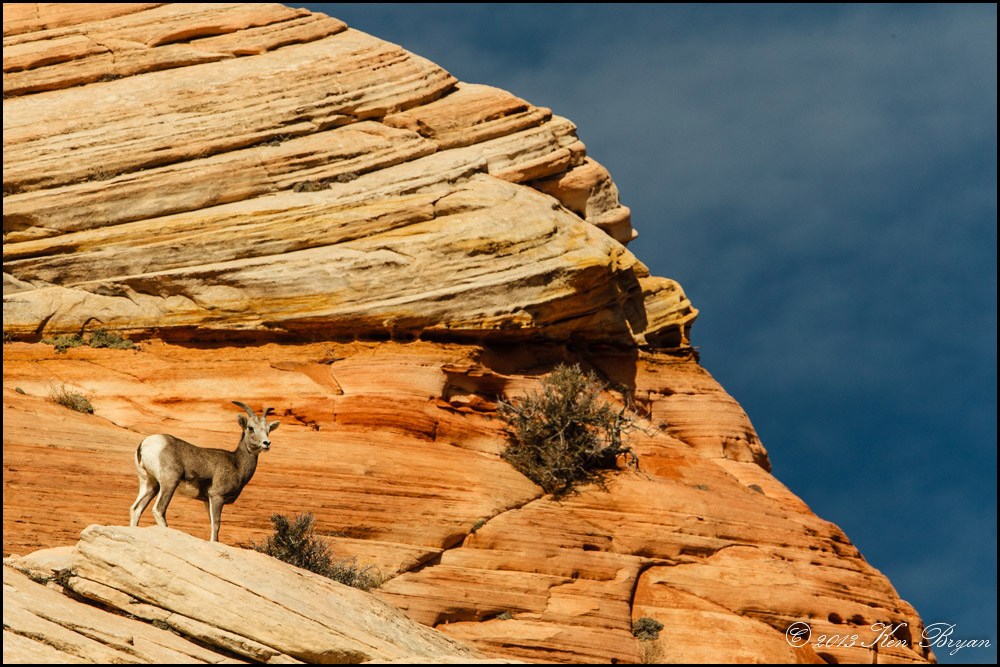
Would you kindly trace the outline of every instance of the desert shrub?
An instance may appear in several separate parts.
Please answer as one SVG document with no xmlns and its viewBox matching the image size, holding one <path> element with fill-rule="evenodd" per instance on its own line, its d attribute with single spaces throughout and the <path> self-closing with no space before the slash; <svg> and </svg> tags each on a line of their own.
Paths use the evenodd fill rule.
<svg viewBox="0 0 1000 667">
<path fill-rule="evenodd" d="M 518 470 L 545 490 L 557 497 L 575 492 L 577 486 L 587 483 L 604 484 L 603 477 L 606 472 L 616 468 L 619 457 L 624 457 L 627 465 L 637 466 L 637 457 L 625 441 L 629 432 L 638 428 L 636 413 L 626 407 L 617 408 L 599 398 L 604 386 L 594 373 L 584 374 L 578 366 L 559 365 L 542 383 L 541 392 L 531 394 L 517 401 L 499 401 L 499 416 L 505 421 L 509 443 L 502 456 Z"/>
<path fill-rule="evenodd" d="M 108 332 L 99 328 L 91 333 L 88 340 L 80 334 L 58 336 L 53 338 L 43 338 L 42 343 L 53 345 L 58 353 L 65 353 L 68 348 L 86 346 L 95 348 L 130 349 L 138 349 L 133 341 L 125 338 L 118 334 Z"/>
<path fill-rule="evenodd" d="M 54 338 L 43 338 L 42 343 L 53 345 L 57 353 L 65 353 L 68 348 L 85 346 L 86 342 L 81 335 L 75 334 L 71 336 L 58 336 Z"/>
<path fill-rule="evenodd" d="M 326 576 L 341 583 L 366 591 L 377 588 L 383 583 L 383 578 L 379 570 L 374 565 L 360 565 L 355 558 L 338 560 L 334 563 L 332 572 Z"/>
<path fill-rule="evenodd" d="M 662 623 L 650 617 L 642 617 L 633 622 L 632 634 L 641 641 L 649 641 L 657 639 L 659 635 L 659 631 L 664 627 Z"/>
<path fill-rule="evenodd" d="M 97 329 L 90 335 L 89 342 L 90 347 L 95 348 L 128 349 L 132 349 L 136 346 L 134 342 L 115 333 L 110 333 L 102 329 Z"/>
<path fill-rule="evenodd" d="M 330 552 L 330 544 L 314 535 L 314 515 L 310 512 L 290 518 L 276 512 L 270 519 L 274 529 L 272 534 L 262 544 L 252 540 L 244 546 L 269 555 L 296 566 L 327 577 L 344 584 L 366 591 L 378 587 L 382 582 L 382 578 L 376 567 L 370 565 L 364 566 L 358 564 L 354 558 L 337 560 Z"/>
<path fill-rule="evenodd" d="M 667 659 L 661 642 L 651 641 L 640 641 L 638 644 L 639 660 L 640 664 L 666 664 L 677 661 Z"/>
<path fill-rule="evenodd" d="M 50 392 L 50 399 L 56 403 L 73 410 L 80 412 L 94 414 L 94 409 L 89 399 L 81 394 L 71 391 L 63 385 L 57 388 L 53 387 Z"/>
</svg>

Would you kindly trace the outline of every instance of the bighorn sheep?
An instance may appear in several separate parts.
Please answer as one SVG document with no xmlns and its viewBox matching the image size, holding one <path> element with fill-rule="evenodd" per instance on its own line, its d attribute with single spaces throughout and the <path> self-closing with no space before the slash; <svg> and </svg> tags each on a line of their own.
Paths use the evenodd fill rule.
<svg viewBox="0 0 1000 667">
<path fill-rule="evenodd" d="M 157 524 L 166 527 L 165 513 L 175 491 L 179 489 L 182 495 L 203 500 L 211 520 L 211 541 L 218 541 L 222 505 L 233 503 L 254 474 L 259 453 L 270 448 L 269 433 L 278 427 L 279 422 L 267 422 L 266 417 L 274 408 L 266 408 L 259 417 L 244 403 L 232 401 L 247 412 L 249 418 L 240 415 L 237 420 L 244 431 L 236 451 L 199 447 L 168 434 L 153 435 L 144 439 L 136 450 L 135 464 L 140 484 L 139 494 L 130 511 L 131 526 L 137 526 L 143 512 L 153 497 L 158 495 L 152 511 Z"/>
</svg>

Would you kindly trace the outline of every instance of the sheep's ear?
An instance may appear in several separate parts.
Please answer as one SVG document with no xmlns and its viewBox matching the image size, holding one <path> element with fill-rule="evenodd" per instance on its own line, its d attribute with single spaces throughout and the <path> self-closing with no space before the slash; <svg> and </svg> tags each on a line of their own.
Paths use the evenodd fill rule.
<svg viewBox="0 0 1000 667">
<path fill-rule="evenodd" d="M 276 422 L 272 422 L 269 424 L 268 433 L 269 433 L 273 431 L 278 427 L 280 423 L 279 421 L 274 421 Z"/>
<path fill-rule="evenodd" d="M 241 428 L 245 429 L 247 425 L 247 418 L 243 415 L 239 415 L 238 418 L 238 422 Z"/>
</svg>

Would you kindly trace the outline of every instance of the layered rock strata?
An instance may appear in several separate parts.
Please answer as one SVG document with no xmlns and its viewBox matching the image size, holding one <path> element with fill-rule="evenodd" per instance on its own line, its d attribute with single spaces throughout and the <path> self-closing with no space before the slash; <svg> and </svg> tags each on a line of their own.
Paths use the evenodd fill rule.
<svg viewBox="0 0 1000 667">
<path fill-rule="evenodd" d="M 585 339 L 622 344 L 684 340 L 696 313 L 675 282 L 654 277 L 619 244 L 635 235 L 614 184 L 604 168 L 588 157 L 572 123 L 493 87 L 460 83 L 435 64 L 329 18 L 276 5 L 228 6 L 183 4 L 81 11 L 53 6 L 13 5 L 4 16 L 4 330 L 17 335 L 77 331 L 91 323 L 118 329 L 242 329 L 339 334 L 382 329 L 408 335 L 431 333 Z"/>
<path fill-rule="evenodd" d="M 57 544 L 74 544 L 88 524 L 123 525 L 138 488 L 131 456 L 144 435 L 165 431 L 204 446 L 235 448 L 239 433 L 232 399 L 275 408 L 282 424 L 240 499 L 223 512 L 221 539 L 230 545 L 266 535 L 271 514 L 311 512 L 339 556 L 376 565 L 388 579 L 378 594 L 416 619 L 495 656 L 539 661 L 637 661 L 658 650 L 667 659 L 808 661 L 831 657 L 841 661 L 922 661 L 930 654 L 900 649 L 791 650 L 782 633 L 792 621 L 808 620 L 816 633 L 859 633 L 870 644 L 874 622 L 905 623 L 919 637 L 920 619 L 836 526 L 821 519 L 768 472 L 768 458 L 743 410 L 693 359 L 682 351 L 577 353 L 558 345 L 481 346 L 424 342 L 336 342 L 194 347 L 150 340 L 139 351 L 74 348 L 61 355 L 49 345 L 14 342 L 4 347 L 4 550 L 22 553 Z M 554 363 L 576 360 L 609 380 L 630 385 L 647 416 L 645 433 L 632 440 L 641 469 L 613 473 L 607 490 L 586 487 L 579 495 L 556 502 L 502 460 L 502 423 L 493 418 L 497 394 L 515 396 L 531 390 Z M 170 526 L 207 540 L 210 526 L 202 504 L 177 498 L 170 507 Z M 66 386 L 91 398 L 96 414 L 75 413 L 47 399 L 52 387 Z M 657 642 L 638 642 L 630 624 L 647 615 L 667 625 Z"/>
<path fill-rule="evenodd" d="M 676 282 L 653 276 L 624 246 L 635 234 L 608 172 L 588 156 L 571 122 L 501 90 L 459 82 L 437 65 L 327 17 L 277 5 L 5 5 L 4 13 L 4 553 L 77 543 L 86 526 L 125 524 L 137 487 L 131 456 L 144 436 L 165 431 L 204 446 L 236 447 L 234 400 L 276 408 L 283 425 L 240 499 L 222 514 L 222 541 L 232 544 L 265 534 L 270 514 L 312 511 L 339 554 L 376 565 L 387 578 L 378 595 L 416 620 L 496 657 L 563 662 L 659 661 L 924 662 L 934 657 L 910 641 L 920 635 L 920 618 L 835 526 L 819 518 L 771 474 L 767 454 L 743 410 L 698 363 L 688 338 L 696 312 Z M 612 474 L 607 483 L 557 502 L 502 460 L 503 428 L 495 418 L 497 397 L 524 395 L 558 363 L 577 363 L 631 394 L 643 415 L 643 432 L 631 440 L 641 468 Z M 122 332 L 141 342 L 138 351 L 75 347 L 61 354 L 41 338 L 101 329 Z M 783 634 L 792 621 L 808 621 L 816 634 L 858 633 L 866 646 L 791 647 Z M 171 526 L 198 537 L 209 535 L 203 505 L 178 499 L 170 507 Z M 5 645 L 42 660 L 47 649 L 29 626 L 5 629 Z M 90 396 L 95 414 L 74 413 L 48 399 L 61 387 Z M 156 577 L 128 582 L 127 594 L 148 603 L 164 586 Z M 632 624 L 648 616 L 666 625 L 657 640 L 637 640 Z M 875 623 L 903 624 L 896 645 L 873 642 Z M 115 567 L 141 570 L 142 555 L 132 554 Z M 264 642 L 283 657 L 318 658 Z M 81 543 L 118 533 L 91 528 Z M 111 660 L 91 646 L 80 660 Z M 192 624 L 170 627 L 201 642 Z M 136 660 L 160 660 L 161 653 L 131 653 Z M 71 566 L 83 595 L 84 566 Z M 90 594 L 107 606 L 119 597 Z M 191 648 L 169 648 L 202 660 Z"/>
</svg>

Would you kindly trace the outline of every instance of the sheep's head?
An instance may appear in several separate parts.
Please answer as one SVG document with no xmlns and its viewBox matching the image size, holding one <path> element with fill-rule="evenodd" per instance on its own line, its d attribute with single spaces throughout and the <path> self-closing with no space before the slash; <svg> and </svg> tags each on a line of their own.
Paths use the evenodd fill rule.
<svg viewBox="0 0 1000 667">
<path fill-rule="evenodd" d="M 248 405 L 234 400 L 234 404 L 244 409 L 248 416 L 239 415 L 238 421 L 243 431 L 243 438 L 251 452 L 270 449 L 269 433 L 278 427 L 279 421 L 268 422 L 266 417 L 274 408 L 266 408 L 259 417 L 254 412 Z"/>
</svg>

